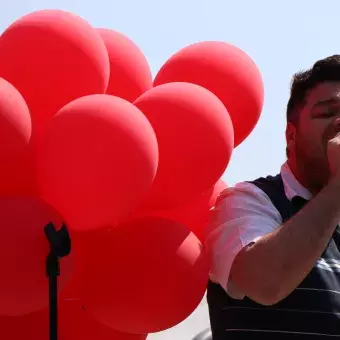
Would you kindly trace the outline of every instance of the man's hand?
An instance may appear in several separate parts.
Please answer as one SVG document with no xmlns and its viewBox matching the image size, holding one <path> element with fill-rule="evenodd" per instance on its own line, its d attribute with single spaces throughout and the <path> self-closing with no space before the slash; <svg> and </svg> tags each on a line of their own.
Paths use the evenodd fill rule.
<svg viewBox="0 0 340 340">
<path fill-rule="evenodd" d="M 329 165 L 331 174 L 331 178 L 335 178 L 339 177 L 340 180 L 340 132 L 338 132 L 336 136 L 328 141 L 327 148 L 327 152 Z"/>
</svg>

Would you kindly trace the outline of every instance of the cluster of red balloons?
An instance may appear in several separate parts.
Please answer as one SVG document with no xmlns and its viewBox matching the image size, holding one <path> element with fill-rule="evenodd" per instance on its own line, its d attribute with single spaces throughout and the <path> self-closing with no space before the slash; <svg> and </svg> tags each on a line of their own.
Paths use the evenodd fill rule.
<svg viewBox="0 0 340 340">
<path fill-rule="evenodd" d="M 45 260 L 49 250 L 43 227 L 52 220 L 56 228 L 66 221 L 72 237 L 73 253 L 61 261 L 60 339 L 137 340 L 146 339 L 147 334 L 167 329 L 186 319 L 203 299 L 208 279 L 208 261 L 203 246 L 205 226 L 217 196 L 226 186 L 221 177 L 227 168 L 234 148 L 245 140 L 257 123 L 262 109 L 264 93 L 261 75 L 251 58 L 240 49 L 224 42 L 202 42 L 191 45 L 175 53 L 163 66 L 153 80 L 147 60 L 135 43 L 120 33 L 111 30 L 94 28 L 82 18 L 67 12 L 55 10 L 42 10 L 23 16 L 8 27 L 0 37 L 0 234 L 2 242 L 0 249 L 0 264 L 2 275 L 0 282 L 0 337 L 14 340 L 26 337 L 43 340 L 47 333 L 48 282 L 45 273 Z"/>
</svg>

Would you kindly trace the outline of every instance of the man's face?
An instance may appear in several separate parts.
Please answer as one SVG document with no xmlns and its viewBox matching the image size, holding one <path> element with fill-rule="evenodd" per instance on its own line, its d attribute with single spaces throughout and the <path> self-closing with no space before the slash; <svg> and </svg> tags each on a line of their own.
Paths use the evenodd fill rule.
<svg viewBox="0 0 340 340">
<path fill-rule="evenodd" d="M 340 82 L 328 82 L 317 85 L 314 89 L 310 90 L 305 99 L 305 104 L 301 109 L 298 115 L 297 123 L 293 127 L 290 123 L 287 129 L 287 141 L 291 148 L 292 154 L 297 172 L 304 182 L 303 184 L 308 185 L 310 190 L 314 191 L 318 191 L 327 184 L 330 175 L 327 154 L 327 142 L 335 136 L 340 131 L 339 127 L 340 113 Z"/>
</svg>

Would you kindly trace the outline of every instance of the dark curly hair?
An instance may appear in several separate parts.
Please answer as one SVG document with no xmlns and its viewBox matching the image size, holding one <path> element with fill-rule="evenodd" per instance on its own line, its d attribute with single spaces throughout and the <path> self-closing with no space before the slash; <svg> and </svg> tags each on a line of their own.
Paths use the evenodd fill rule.
<svg viewBox="0 0 340 340">
<path fill-rule="evenodd" d="M 286 114 L 287 114 L 287 122 L 296 123 L 297 121 L 299 108 L 304 105 L 305 98 L 309 90 L 310 90 L 319 84 L 324 82 L 339 81 L 340 83 L 340 55 L 334 55 L 317 61 L 310 69 L 296 73 L 293 77 L 291 85 L 290 98 L 288 102 Z"/>
</svg>

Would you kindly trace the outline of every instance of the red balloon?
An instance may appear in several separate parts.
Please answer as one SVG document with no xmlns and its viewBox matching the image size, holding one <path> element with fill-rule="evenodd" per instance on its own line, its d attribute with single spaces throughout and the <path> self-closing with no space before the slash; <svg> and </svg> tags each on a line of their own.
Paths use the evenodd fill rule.
<svg viewBox="0 0 340 340">
<path fill-rule="evenodd" d="M 166 209 L 186 203 L 196 196 L 212 187 L 224 172 L 229 162 L 233 149 L 233 127 L 228 112 L 218 98 L 209 91 L 197 85 L 186 83 L 172 83 L 159 86 L 150 90 L 137 99 L 134 104 L 146 115 L 154 129 L 157 137 L 160 155 L 158 171 L 152 189 L 144 206 L 155 209 Z"/>
<path fill-rule="evenodd" d="M 221 179 L 213 187 L 198 196 L 187 204 L 167 210 L 163 210 L 143 211 L 133 214 L 140 217 L 145 216 L 154 216 L 166 218 L 178 222 L 185 226 L 193 232 L 204 245 L 205 237 L 205 229 L 209 220 L 210 210 L 214 205 L 219 194 L 226 188 L 226 184 Z"/>
<path fill-rule="evenodd" d="M 29 146 L 31 135 L 31 119 L 29 111 L 24 99 L 14 86 L 1 77 L 0 79 L 0 165 L 0 194 L 4 195 L 13 194 L 25 194 L 29 192 L 32 185 L 32 173 L 30 172 L 32 160 L 30 157 L 30 150 Z"/>
<path fill-rule="evenodd" d="M 0 316 L 0 339 L 20 340 L 25 339 L 44 340 L 48 339 L 49 335 L 49 326 L 48 311 L 44 310 L 24 315 L 16 316 Z"/>
<path fill-rule="evenodd" d="M 83 19 L 70 13 L 58 10 L 41 10 L 26 15 L 18 19 L 4 31 L 0 38 L 0 76 L 11 82 L 20 92 L 25 99 L 31 112 L 33 120 L 33 126 L 41 129 L 47 120 L 65 105 L 74 99 L 90 94 L 105 93 L 108 84 L 110 71 L 107 52 L 104 44 L 98 32 Z"/>
<path fill-rule="evenodd" d="M 44 228 L 49 222 L 53 222 L 58 229 L 61 225 L 61 219 L 56 212 L 43 202 L 37 198 L 21 197 L 0 197 L 0 238 L 2 241 L 0 248 L 0 266 L 1 270 L 0 291 L 0 315 L 14 316 L 29 313 L 37 310 L 42 309 L 48 305 L 48 279 L 46 275 L 46 258 L 49 252 L 49 244 L 44 233 Z M 72 269 L 72 257 L 67 257 L 61 260 L 61 271 L 60 282 L 62 287 L 69 277 Z"/>
<path fill-rule="evenodd" d="M 110 80 L 106 94 L 117 96 L 132 102 L 138 98 L 142 94 L 153 87 L 152 74 L 146 58 L 138 46 L 126 36 L 118 32 L 107 29 L 98 29 L 99 32 L 106 46 L 110 61 Z"/>
<path fill-rule="evenodd" d="M 172 221 L 160 218 L 152 218 L 148 217 L 129 221 L 109 230 L 102 230 L 88 235 L 88 240 L 83 242 L 78 249 L 86 259 L 80 285 L 82 303 L 85 309 L 100 321 L 109 326 L 120 331 L 139 334 L 162 331 L 176 325 L 188 317 L 196 308 L 204 296 L 208 279 L 208 261 L 200 243 L 194 234 L 185 227 Z"/>
<path fill-rule="evenodd" d="M 120 332 L 102 324 L 86 312 L 82 307 L 80 301 L 65 300 L 61 303 L 60 316 L 61 314 L 60 323 L 60 340 L 132 340 L 144 340 L 147 338 L 147 334 L 132 334 Z"/>
<path fill-rule="evenodd" d="M 207 41 L 190 45 L 180 50 L 176 53 L 165 63 L 156 76 L 154 83 L 155 86 L 171 82 L 188 82 L 203 86 L 215 94 L 224 104 L 230 114 L 233 123 L 235 134 L 235 147 L 243 142 L 252 131 L 258 122 L 263 107 L 264 97 L 264 87 L 261 75 L 257 67 L 251 58 L 242 50 L 232 45 L 223 42 Z"/>
<path fill-rule="evenodd" d="M 157 141 L 153 130 L 147 119 L 134 105 L 123 99 L 107 95 L 93 95 L 78 99 L 65 106 L 60 112 L 53 117 L 48 125 L 38 156 L 38 178 L 43 197 L 53 206 L 57 208 L 65 217 L 70 228 L 80 230 L 86 230 L 109 226 L 115 223 L 127 214 L 143 199 L 153 182 L 157 168 L 158 160 L 158 150 Z"/>
<path fill-rule="evenodd" d="M 100 323 L 88 315 L 81 307 L 79 301 L 75 301 L 61 300 L 59 304 L 58 337 L 59 340 L 145 340 L 148 335 L 141 335 L 122 333 L 114 330 Z M 28 315 L 15 317 L 0 317 L 0 339 L 20 340 L 25 339 L 44 340 L 48 339 L 49 333 L 49 316 L 47 309 L 34 313 Z"/>
</svg>

